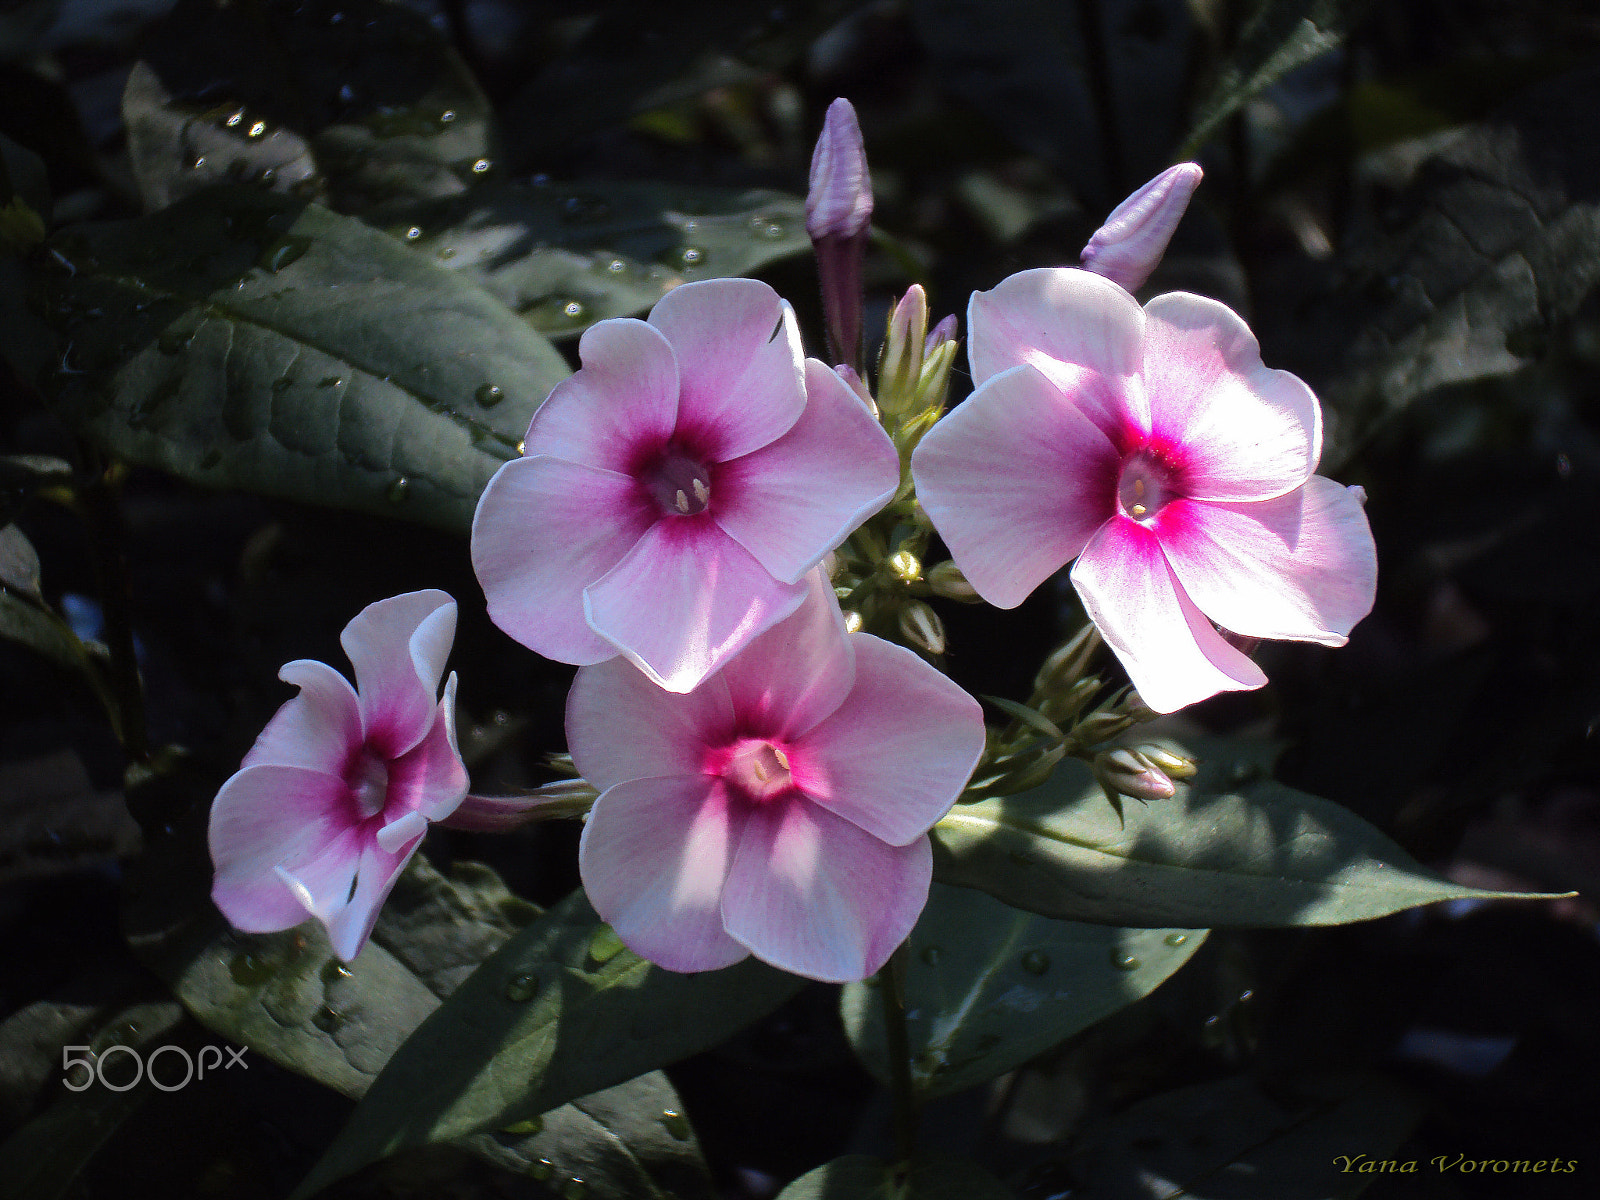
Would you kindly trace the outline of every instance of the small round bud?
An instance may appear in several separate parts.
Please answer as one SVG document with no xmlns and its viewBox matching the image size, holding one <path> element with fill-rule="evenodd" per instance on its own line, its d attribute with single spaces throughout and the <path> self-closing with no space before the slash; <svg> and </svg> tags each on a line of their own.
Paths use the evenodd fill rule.
<svg viewBox="0 0 1600 1200">
<path fill-rule="evenodd" d="M 936 595 L 949 599 L 965 603 L 980 603 L 981 598 L 954 561 L 946 560 L 936 565 L 926 573 L 926 580 Z"/>
</svg>

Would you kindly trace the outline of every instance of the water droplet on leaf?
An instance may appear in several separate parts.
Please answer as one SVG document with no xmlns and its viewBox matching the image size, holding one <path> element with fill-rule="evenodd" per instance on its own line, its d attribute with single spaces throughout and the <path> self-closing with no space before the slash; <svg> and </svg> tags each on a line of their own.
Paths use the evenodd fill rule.
<svg viewBox="0 0 1600 1200">
<path fill-rule="evenodd" d="M 680 1113 L 674 1110 L 669 1109 L 662 1112 L 660 1119 L 660 1123 L 674 1139 L 682 1141 L 688 1140 L 691 1134 L 691 1127 L 689 1121 Z"/>
<path fill-rule="evenodd" d="M 1141 961 L 1132 954 L 1114 947 L 1110 954 L 1110 962 L 1114 968 L 1124 971 L 1133 971 L 1139 969 L 1142 965 Z"/>
<path fill-rule="evenodd" d="M 485 383 L 476 389 L 474 394 L 476 402 L 483 408 L 491 408 L 501 403 L 504 398 L 504 390 L 497 385 L 490 383 Z"/>
<path fill-rule="evenodd" d="M 402 476 L 392 482 L 386 492 L 386 499 L 391 503 L 398 504 L 404 502 L 408 497 L 410 485 L 408 479 Z"/>
<path fill-rule="evenodd" d="M 1167 934 L 1163 940 L 1165 945 L 1172 947 L 1178 947 L 1183 945 L 1187 942 L 1188 938 L 1186 934 L 1174 932 Z"/>
<path fill-rule="evenodd" d="M 537 975 L 530 973 L 525 973 L 515 976 L 507 982 L 505 989 L 506 998 L 514 1002 L 525 1002 L 531 1000 L 539 989 L 539 981 Z"/>
<path fill-rule="evenodd" d="M 332 1033 L 342 1022 L 342 1014 L 336 1009 L 329 1005 L 323 1004 L 312 1017 L 312 1024 L 324 1032 Z"/>
<path fill-rule="evenodd" d="M 268 245 L 257 259 L 257 266 L 267 271 L 275 273 L 296 261 L 306 253 L 312 243 L 309 237 L 294 235 L 285 235 Z"/>
<path fill-rule="evenodd" d="M 272 964 L 253 954 L 246 952 L 242 952 L 233 956 L 228 965 L 230 975 L 236 984 L 246 987 L 254 987 L 266 982 L 276 973 Z"/>
<path fill-rule="evenodd" d="M 184 330 L 167 329 L 162 331 L 157 338 L 157 346 L 162 353 L 171 355 L 178 354 L 189 346 L 193 340 L 196 332 L 194 329 Z"/>
</svg>

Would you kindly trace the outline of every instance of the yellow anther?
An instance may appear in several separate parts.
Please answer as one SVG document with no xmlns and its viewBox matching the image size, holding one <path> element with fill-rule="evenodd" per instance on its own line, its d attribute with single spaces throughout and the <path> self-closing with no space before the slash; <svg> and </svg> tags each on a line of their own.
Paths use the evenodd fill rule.
<svg viewBox="0 0 1600 1200">
<path fill-rule="evenodd" d="M 1142 499 L 1145 493 L 1145 481 L 1141 478 L 1136 478 L 1134 482 L 1134 493 L 1136 497 Z"/>
<path fill-rule="evenodd" d="M 693 491 L 697 500 L 704 506 L 708 501 L 710 493 L 709 488 L 705 481 L 696 476 L 692 483 Z"/>
<path fill-rule="evenodd" d="M 1146 506 L 1139 504 L 1134 504 L 1131 508 L 1131 514 L 1135 517 L 1141 517 L 1145 515 L 1147 511 Z M 1142 483 L 1139 488 L 1142 490 Z"/>
<path fill-rule="evenodd" d="M 680 513 L 686 515 L 689 513 L 689 506 L 688 499 L 685 493 L 682 489 L 678 489 L 675 494 L 675 506 Z"/>
</svg>

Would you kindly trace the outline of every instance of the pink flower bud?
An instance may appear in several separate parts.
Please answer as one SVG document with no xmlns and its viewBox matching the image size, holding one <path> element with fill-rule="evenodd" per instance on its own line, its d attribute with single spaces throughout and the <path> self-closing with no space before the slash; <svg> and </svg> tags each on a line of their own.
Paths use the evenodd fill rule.
<svg viewBox="0 0 1600 1200">
<path fill-rule="evenodd" d="M 1131 292 L 1143 285 L 1158 264 L 1203 175 L 1198 164 L 1186 163 L 1171 167 L 1138 190 L 1115 209 L 1085 247 L 1080 258 L 1082 267 L 1111 280 Z"/>
<path fill-rule="evenodd" d="M 855 111 L 848 100 L 839 97 L 830 106 L 811 162 L 807 203 L 807 231 L 813 241 L 826 237 L 853 238 L 865 232 L 870 224 L 873 199 L 865 150 Z"/>
<path fill-rule="evenodd" d="M 955 314 L 950 314 L 945 317 L 927 334 L 924 351 L 925 357 L 932 354 L 937 347 L 956 338 L 959 328 L 958 320 Z"/>
</svg>

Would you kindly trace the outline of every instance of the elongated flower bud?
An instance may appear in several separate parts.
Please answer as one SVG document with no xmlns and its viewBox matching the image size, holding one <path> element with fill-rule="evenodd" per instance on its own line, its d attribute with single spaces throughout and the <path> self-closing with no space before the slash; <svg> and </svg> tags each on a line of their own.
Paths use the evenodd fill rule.
<svg viewBox="0 0 1600 1200">
<path fill-rule="evenodd" d="M 982 603 L 981 598 L 965 577 L 953 560 L 945 560 L 927 571 L 926 580 L 936 595 L 963 603 Z"/>
<path fill-rule="evenodd" d="M 912 599 L 900 610 L 899 623 L 900 632 L 908 641 L 934 655 L 944 654 L 946 646 L 946 637 L 942 621 L 934 610 L 922 601 Z"/>
<path fill-rule="evenodd" d="M 873 205 L 870 176 L 856 113 L 849 101 L 839 97 L 830 105 L 811 163 L 807 201 L 807 229 L 817 256 L 825 319 L 835 361 L 861 368 L 862 261 Z"/>
<path fill-rule="evenodd" d="M 1138 190 L 1115 209 L 1083 249 L 1080 261 L 1083 268 L 1112 280 L 1131 293 L 1145 283 L 1161 259 L 1203 175 L 1198 164 L 1186 163 L 1171 167 Z"/>
<path fill-rule="evenodd" d="M 1099 753 L 1094 760 L 1093 773 L 1105 789 L 1146 801 L 1169 799 L 1176 795 L 1176 789 L 1170 778 L 1161 770 L 1136 751 L 1120 747 Z"/>
<path fill-rule="evenodd" d="M 913 284 L 890 313 L 887 333 L 878 364 L 878 397 L 880 405 L 887 413 L 898 414 L 908 411 L 914 399 L 921 376 L 927 333 L 927 306 L 925 293 L 920 286 Z"/>
</svg>

